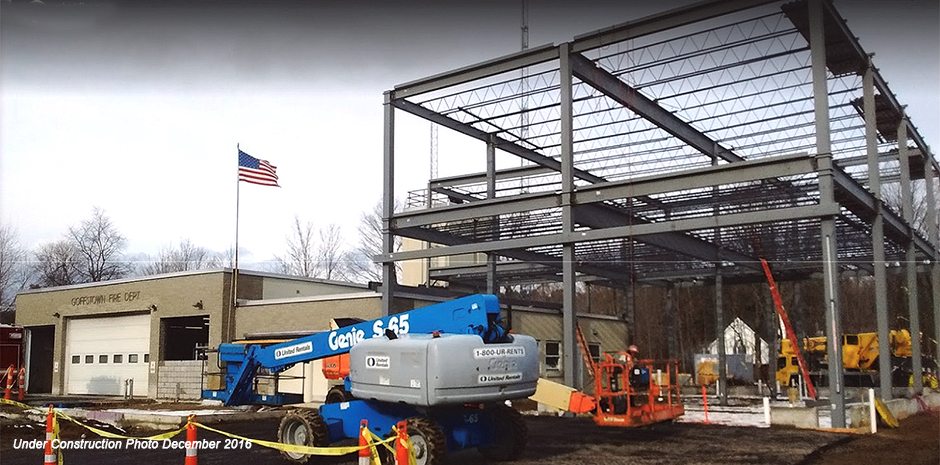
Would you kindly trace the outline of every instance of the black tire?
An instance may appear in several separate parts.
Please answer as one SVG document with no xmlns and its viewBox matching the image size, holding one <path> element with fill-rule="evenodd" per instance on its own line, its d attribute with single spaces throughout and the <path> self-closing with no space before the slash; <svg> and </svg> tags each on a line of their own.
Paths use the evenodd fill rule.
<svg viewBox="0 0 940 465">
<path fill-rule="evenodd" d="M 430 419 L 425 417 L 416 417 L 407 419 L 407 433 L 412 443 L 412 447 L 414 451 L 417 465 L 441 465 L 445 463 L 444 458 L 447 452 L 445 435 L 437 423 Z"/>
<path fill-rule="evenodd" d="M 332 387 L 328 392 L 325 399 L 325 403 L 329 404 L 345 402 L 353 399 L 352 395 L 344 389 L 344 387 L 340 385 Z"/>
<path fill-rule="evenodd" d="M 519 459 L 525 451 L 528 435 L 527 426 L 521 414 L 513 408 L 500 404 L 488 407 L 491 411 L 491 420 L 495 429 L 496 443 L 489 446 L 478 448 L 479 452 L 486 458 L 493 461 L 510 461 Z"/>
<path fill-rule="evenodd" d="M 277 432 L 278 442 L 311 446 L 328 446 L 328 434 L 326 424 L 320 415 L 318 411 L 309 409 L 295 409 L 289 411 L 282 419 Z M 289 453 L 281 450 L 281 455 L 288 460 L 295 463 L 306 463 L 311 456 L 303 454 Z"/>
</svg>

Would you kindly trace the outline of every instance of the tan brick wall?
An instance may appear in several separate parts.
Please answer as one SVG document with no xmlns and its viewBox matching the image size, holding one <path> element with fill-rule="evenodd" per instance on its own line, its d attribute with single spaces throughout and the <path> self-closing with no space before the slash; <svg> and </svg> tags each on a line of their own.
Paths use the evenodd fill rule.
<svg viewBox="0 0 940 465">
<path fill-rule="evenodd" d="M 381 316 L 381 299 L 377 294 L 373 297 L 345 298 L 341 295 L 327 299 L 290 301 L 274 303 L 251 304 L 237 308 L 235 316 L 235 325 L 237 338 L 242 338 L 248 333 L 259 333 L 293 331 L 320 331 L 328 329 L 330 320 L 336 317 L 350 317 L 368 320 Z"/>
<path fill-rule="evenodd" d="M 100 317 L 132 313 L 149 313 L 151 318 L 150 341 L 151 362 L 159 363 L 160 345 L 160 320 L 164 318 L 204 314 L 209 316 L 209 346 L 215 346 L 222 342 L 228 325 L 228 274 L 220 272 L 151 278 L 129 281 L 25 292 L 17 296 L 16 323 L 24 326 L 55 325 L 54 366 L 58 363 L 58 371 L 53 373 L 53 393 L 62 394 L 64 387 L 64 348 L 68 322 L 75 318 Z M 150 397 L 156 397 L 159 374 L 155 368 L 150 374 L 148 392 Z M 200 311 L 192 306 L 201 299 L 204 308 Z M 151 305 L 156 307 L 155 311 L 150 310 Z"/>
<path fill-rule="evenodd" d="M 561 341 L 562 335 L 562 317 L 558 314 L 513 310 L 512 319 L 512 328 L 515 333 L 530 335 L 540 341 L 540 356 L 544 361 L 544 342 L 548 340 L 553 341 Z M 587 342 L 600 344 L 601 351 L 612 351 L 625 350 L 627 325 L 622 321 L 579 315 L 578 320 Z M 564 375 L 560 372 L 545 373 L 547 378 L 561 382 Z M 583 373 L 584 386 L 589 388 L 592 378 L 587 373 Z M 582 354 L 578 352 L 574 354 L 580 364 Z"/>
</svg>

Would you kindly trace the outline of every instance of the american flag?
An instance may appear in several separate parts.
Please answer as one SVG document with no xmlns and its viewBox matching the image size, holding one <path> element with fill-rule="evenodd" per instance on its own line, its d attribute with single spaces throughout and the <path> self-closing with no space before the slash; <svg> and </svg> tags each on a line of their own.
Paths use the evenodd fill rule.
<svg viewBox="0 0 940 465">
<path fill-rule="evenodd" d="M 265 160 L 258 159 L 240 150 L 238 153 L 238 180 L 260 185 L 279 187 L 278 182 L 278 177 L 276 173 L 276 167 Z"/>
</svg>

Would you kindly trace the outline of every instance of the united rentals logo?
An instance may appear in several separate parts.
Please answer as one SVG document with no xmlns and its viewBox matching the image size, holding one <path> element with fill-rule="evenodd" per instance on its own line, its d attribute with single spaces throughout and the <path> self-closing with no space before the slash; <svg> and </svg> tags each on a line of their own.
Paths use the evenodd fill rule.
<svg viewBox="0 0 940 465">
<path fill-rule="evenodd" d="M 275 349 L 274 358 L 278 360 L 280 359 L 294 356 L 313 352 L 312 342 L 306 342 L 278 349 Z"/>
</svg>

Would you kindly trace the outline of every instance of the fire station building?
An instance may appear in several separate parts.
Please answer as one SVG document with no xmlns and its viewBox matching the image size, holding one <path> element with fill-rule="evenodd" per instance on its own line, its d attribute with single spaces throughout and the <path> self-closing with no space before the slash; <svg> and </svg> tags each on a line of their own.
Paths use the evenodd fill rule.
<svg viewBox="0 0 940 465">
<path fill-rule="evenodd" d="M 162 399 L 197 399 L 204 384 L 204 373 L 218 371 L 215 356 L 202 357 L 205 348 L 214 348 L 223 342 L 246 340 L 283 340 L 330 329 L 330 321 L 336 318 L 372 319 L 381 316 L 381 294 L 375 286 L 241 270 L 238 274 L 238 306 L 231 305 L 232 271 L 228 269 L 176 273 L 24 291 L 17 295 L 15 324 L 25 327 L 24 353 L 28 392 L 64 395 L 130 395 Z M 504 316 L 515 332 L 533 336 L 540 341 L 543 377 L 561 378 L 561 318 L 556 310 L 516 306 L 504 308 Z M 625 347 L 626 325 L 615 317 L 599 315 L 578 315 L 592 354 Z M 277 387 L 280 391 L 303 393 L 306 401 L 322 401 L 328 388 L 317 361 L 290 368 L 284 377 L 297 376 L 294 380 L 281 382 Z M 395 293 L 394 311 L 403 311 L 455 297 L 444 289 L 403 287 Z"/>
</svg>

